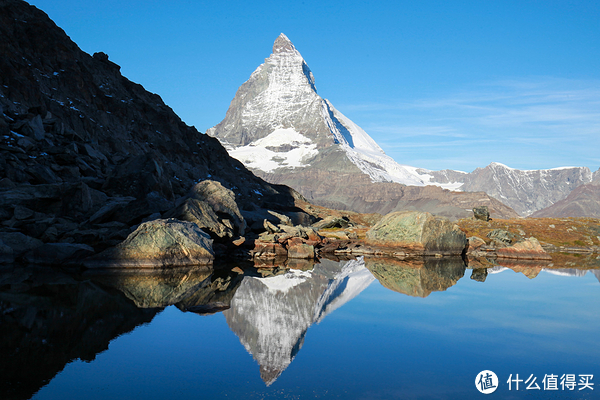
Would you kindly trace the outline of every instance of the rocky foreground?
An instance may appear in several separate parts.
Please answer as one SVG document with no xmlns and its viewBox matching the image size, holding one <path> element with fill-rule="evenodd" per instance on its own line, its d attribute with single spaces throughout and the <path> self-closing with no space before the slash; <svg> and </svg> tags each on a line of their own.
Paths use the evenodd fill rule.
<svg viewBox="0 0 600 400">
<path fill-rule="evenodd" d="M 425 212 L 397 211 L 425 207 L 441 188 L 425 187 L 413 192 L 402 185 L 402 196 L 412 200 L 379 210 L 384 215 L 336 211 L 310 204 L 291 187 L 269 183 L 251 173 L 242 163 L 230 157 L 219 141 L 185 124 L 159 97 L 127 79 L 105 53 L 86 54 L 41 11 L 20 0 L 0 0 L 0 262 L 121 269 L 168 269 L 177 266 L 206 266 L 235 257 L 275 266 L 274 260 L 285 258 L 288 266 L 301 259 L 315 259 L 327 255 L 373 255 L 403 258 L 418 256 L 447 257 L 451 256 L 517 259 L 549 259 L 547 252 L 568 253 L 575 247 L 596 255 L 600 243 L 597 220 L 547 220 L 544 230 L 529 232 L 521 219 L 509 219 L 504 226 L 496 218 L 517 215 L 495 206 L 493 201 L 485 201 L 494 219 L 474 223 L 461 221 L 457 224 Z M 465 213 L 482 202 L 459 193 L 451 206 Z M 331 193 L 333 180 L 323 176 L 312 179 Z M 378 182 L 389 204 L 387 182 Z M 364 201 L 371 204 L 373 192 Z M 579 237 L 570 239 L 574 231 Z"/>
</svg>

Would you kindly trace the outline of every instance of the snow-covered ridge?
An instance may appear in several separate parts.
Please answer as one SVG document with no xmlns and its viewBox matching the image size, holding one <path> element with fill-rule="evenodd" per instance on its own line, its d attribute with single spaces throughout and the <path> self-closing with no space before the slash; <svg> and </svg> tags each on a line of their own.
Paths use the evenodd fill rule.
<svg viewBox="0 0 600 400">
<path fill-rule="evenodd" d="M 326 108 L 323 113 L 337 143 L 344 149 L 348 157 L 361 171 L 369 176 L 373 182 L 393 182 L 415 186 L 435 185 L 452 190 L 457 190 L 463 182 L 439 183 L 435 181 L 433 175 L 428 174 L 426 170 L 406 165 L 401 165 L 384 153 L 380 146 L 361 128 L 340 112 L 326 99 L 325 102 Z"/>
</svg>

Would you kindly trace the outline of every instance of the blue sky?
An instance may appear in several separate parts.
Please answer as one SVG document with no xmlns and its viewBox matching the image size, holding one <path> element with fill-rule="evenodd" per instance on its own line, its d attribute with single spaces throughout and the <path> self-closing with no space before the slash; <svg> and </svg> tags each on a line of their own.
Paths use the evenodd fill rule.
<svg viewBox="0 0 600 400">
<path fill-rule="evenodd" d="M 448 168 L 469 171 L 496 161 L 522 170 L 584 165 L 596 171 L 600 164 L 600 1 L 352 1 L 195 1 L 33 0 L 29 2 L 46 12 L 87 53 L 102 51 L 121 67 L 122 74 L 162 97 L 187 124 L 196 126 L 202 132 L 221 121 L 237 89 L 270 54 L 273 41 L 283 31 L 300 51 L 315 76 L 318 93 L 365 130 L 399 163 L 432 169 Z"/>
</svg>

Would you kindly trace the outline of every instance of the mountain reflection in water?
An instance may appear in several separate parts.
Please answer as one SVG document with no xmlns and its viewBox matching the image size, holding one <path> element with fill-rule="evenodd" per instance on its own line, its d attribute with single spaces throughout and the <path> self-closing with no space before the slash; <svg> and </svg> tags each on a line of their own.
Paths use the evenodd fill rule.
<svg viewBox="0 0 600 400">
<path fill-rule="evenodd" d="M 107 350 L 111 341 L 143 324 L 149 323 L 166 307 L 173 305 L 182 311 L 205 315 L 222 312 L 228 326 L 259 365 L 261 378 L 267 386 L 272 385 L 289 366 L 302 347 L 309 328 L 357 296 L 376 280 L 385 288 L 416 298 L 426 298 L 433 293 L 447 290 L 464 277 L 467 268 L 461 258 L 430 258 L 400 261 L 395 259 L 360 258 L 348 261 L 321 260 L 318 264 L 293 264 L 297 269 L 273 268 L 279 275 L 268 273 L 265 265 L 246 266 L 243 274 L 227 271 L 186 268 L 152 272 L 118 273 L 114 271 L 94 271 L 74 276 L 47 268 L 5 267 L 0 271 L 0 399 L 28 399 L 48 383 L 68 364 L 77 359 L 92 361 L 98 354 Z M 600 269 L 549 268 L 547 264 L 517 263 L 503 263 L 492 267 L 472 269 L 470 278 L 483 283 L 495 279 L 494 275 L 510 270 L 534 279 L 544 272 L 554 275 L 581 277 L 590 273 L 600 282 Z"/>
<path fill-rule="evenodd" d="M 229 328 L 239 337 L 242 344 L 259 364 L 261 377 L 268 387 L 273 383 L 292 361 L 302 346 L 307 330 L 312 324 L 321 320 L 328 314 L 356 296 L 376 279 L 365 267 L 362 259 L 345 262 L 322 260 L 311 271 L 291 270 L 281 275 L 266 278 L 246 277 L 235 294 L 229 310 L 224 311 Z"/>
</svg>

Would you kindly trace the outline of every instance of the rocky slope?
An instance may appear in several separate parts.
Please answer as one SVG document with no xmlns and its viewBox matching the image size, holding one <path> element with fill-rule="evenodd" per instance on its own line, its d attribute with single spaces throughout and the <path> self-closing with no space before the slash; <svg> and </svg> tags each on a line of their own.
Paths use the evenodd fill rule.
<svg viewBox="0 0 600 400">
<path fill-rule="evenodd" d="M 62 242 L 89 244 L 97 251 L 120 242 L 143 220 L 160 218 L 180 204 L 195 183 L 211 179 L 232 195 L 242 214 L 252 216 L 267 208 L 300 212 L 294 206 L 297 194 L 288 188 L 269 184 L 255 176 L 236 160 L 231 158 L 218 141 L 185 124 L 159 97 L 121 75 L 119 66 L 110 61 L 105 53 L 89 55 L 79 49 L 75 43 L 41 11 L 21 0 L 0 0 L 0 232 L 6 240 L 25 242 L 22 235 L 45 242 Z M 230 233 L 246 226 L 239 216 L 227 214 L 231 208 L 219 209 L 206 198 L 199 200 L 192 195 L 195 206 L 203 205 L 205 212 L 209 208 L 216 222 L 231 225 Z"/>
<path fill-rule="evenodd" d="M 385 213 L 408 208 L 429 211 L 454 218 L 467 216 L 470 209 L 478 205 L 488 205 L 495 216 L 507 218 L 516 215 L 514 211 L 483 193 L 457 194 L 446 189 L 462 185 L 452 180 L 437 183 L 429 171 L 399 164 L 386 154 L 367 133 L 342 114 L 327 100 L 318 96 L 313 75 L 298 51 L 285 35 L 281 34 L 274 43 L 273 52 L 238 90 L 222 122 L 207 131 L 209 135 L 217 137 L 232 155 L 269 182 L 290 185 L 310 200 L 325 206 L 356 211 Z"/>
<path fill-rule="evenodd" d="M 567 197 L 555 203 L 548 207 L 534 213 L 530 216 L 537 218 L 548 217 L 587 217 L 600 218 L 600 181 L 579 186 L 569 193 Z"/>
</svg>

